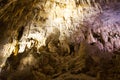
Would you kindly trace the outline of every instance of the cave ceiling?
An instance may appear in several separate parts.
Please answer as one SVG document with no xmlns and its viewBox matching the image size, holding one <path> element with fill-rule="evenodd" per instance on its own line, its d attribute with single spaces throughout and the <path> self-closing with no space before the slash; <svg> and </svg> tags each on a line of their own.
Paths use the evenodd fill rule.
<svg viewBox="0 0 120 80">
<path fill-rule="evenodd" d="M 30 66 L 34 66 L 39 63 L 39 59 L 44 62 L 43 59 L 45 58 L 46 63 L 48 63 L 47 67 L 41 68 L 40 66 L 40 69 L 46 70 L 46 68 L 50 68 L 51 72 L 50 72 L 50 80 L 54 80 L 53 77 L 53 76 L 58 75 L 56 76 L 61 75 L 60 77 L 56 78 L 55 80 L 65 80 L 62 78 L 66 75 L 74 76 L 74 75 L 67 73 L 69 70 L 66 73 L 62 75 L 60 74 L 62 74 L 58 69 L 58 73 L 56 70 L 54 66 L 57 65 L 62 65 L 61 67 L 69 68 L 72 63 L 77 60 L 80 60 L 80 62 L 74 64 L 74 68 L 76 69 L 80 69 L 80 72 L 83 68 L 87 68 L 83 66 L 85 65 L 79 66 L 79 64 L 85 61 L 80 57 L 85 55 L 84 53 L 87 53 L 95 63 L 99 64 L 100 61 L 101 63 L 101 59 L 105 59 L 108 58 L 108 60 L 112 58 L 115 54 L 115 53 L 120 54 L 120 1 L 118 0 L 0 0 L 0 70 L 2 70 L 2 68 L 7 67 L 12 67 L 10 69 L 14 70 L 12 62 L 14 63 L 14 59 L 18 61 L 20 65 L 15 67 L 19 70 L 17 71 L 26 69 L 26 65 Z M 91 79 L 83 78 L 84 74 L 80 74 L 81 78 L 80 78 L 76 75 L 76 80 L 82 79 L 87 80 L 98 80 L 95 78 L 88 77 Z M 47 80 L 43 74 L 49 75 L 49 74 L 48 74 L 41 71 L 39 72 L 42 74 L 38 75 L 44 77 L 40 80 Z M 52 59 L 52 60 L 57 62 L 53 65 L 48 61 Z M 13 80 L 14 78 L 9 74 L 10 79 L 4 79 L 7 80 Z M 38 78 L 34 78 L 36 79 L 31 79 L 34 80 L 39 80 Z M 73 79 L 64 79 L 67 80 L 75 80 Z M 35 72 L 35 76 L 39 74 Z M 27 76 L 33 75 L 34 77 L 34 74 L 30 74 Z M 116 78 L 112 80 L 118 80 L 118 78 Z M 62 56 L 67 56 L 64 58 L 60 56 Z M 76 72 L 74 69 L 72 73 Z M 75 57 L 75 58 L 72 58 L 71 55 Z M 62 60 L 64 60 L 64 63 L 62 63 Z M 56 67 L 61 70 L 60 67 Z M 32 69 L 30 68 L 31 69 L 27 71 L 29 72 Z M 7 69 L 3 69 L 3 70 L 7 71 Z M 105 80 L 103 79 L 99 78 L 100 80 Z M 36 54 L 33 55 L 34 51 Z M 50 56 L 49 58 L 48 60 L 48 55 Z M 43 64 L 44 65 L 45 64 L 41 62 L 41 64 Z M 8 69 L 8 74 L 10 70 Z M 12 76 L 17 76 L 13 74 Z M 11 61 L 9 61 L 9 57 L 10 59 Z M 118 60 L 119 66 L 120 64 Z M 17 65 L 17 63 L 15 63 L 15 65 Z M 39 57 L 42 56 L 43 58 Z M 120 55 L 119 58 L 117 59 L 120 59 Z M 48 72 L 49 73 L 49 70 L 47 70 Z M 7 65 L 8 62 L 9 65 Z M 58 62 L 61 61 L 60 63 Z M 57 74 L 54 73 L 56 72 Z M 110 80 L 112 79 L 107 79 Z M 3 72 L 4 75 L 4 71 Z"/>
</svg>

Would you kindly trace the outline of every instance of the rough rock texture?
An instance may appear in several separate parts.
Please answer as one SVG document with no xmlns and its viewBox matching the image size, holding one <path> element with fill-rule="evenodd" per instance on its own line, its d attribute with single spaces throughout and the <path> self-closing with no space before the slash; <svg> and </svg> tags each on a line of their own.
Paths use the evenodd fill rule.
<svg viewBox="0 0 120 80">
<path fill-rule="evenodd" d="M 120 2 L 117 0 L 59 0 L 31 0 L 27 1 L 23 0 L 0 0 L 0 64 L 1 70 L 0 79 L 3 80 L 119 80 L 120 78 L 119 73 L 120 75 L 120 16 Z"/>
</svg>

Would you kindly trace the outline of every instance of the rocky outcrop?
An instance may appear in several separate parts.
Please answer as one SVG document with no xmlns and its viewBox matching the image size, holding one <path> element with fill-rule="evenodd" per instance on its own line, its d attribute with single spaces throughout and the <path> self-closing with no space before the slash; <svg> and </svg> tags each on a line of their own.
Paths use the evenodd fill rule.
<svg viewBox="0 0 120 80">
<path fill-rule="evenodd" d="M 0 62 L 1 72 L 0 79 L 5 80 L 63 80 L 83 80 L 81 79 L 88 80 L 117 80 L 120 78 L 119 75 L 120 69 L 119 71 L 120 63 L 119 65 L 120 43 L 120 10 L 119 1 L 115 0 L 116 1 L 100 0 L 84 0 L 86 1 L 80 0 L 61 0 L 63 1 L 55 0 L 34 0 L 26 1 L 22 0 L 20 1 L 16 0 L 8 1 L 1 0 L 0 3 L 0 51 Z"/>
<path fill-rule="evenodd" d="M 120 65 L 119 63 L 120 55 L 119 57 L 119 52 L 113 52 L 116 54 L 113 56 L 108 56 L 112 53 L 104 53 L 99 51 L 96 47 L 85 42 L 82 42 L 78 50 L 79 51 L 72 51 L 72 48 L 70 53 L 65 52 L 61 52 L 60 48 L 59 50 L 55 52 L 50 52 L 48 47 L 45 47 L 48 49 L 42 50 L 41 49 L 40 53 L 37 53 L 37 48 L 35 47 L 30 48 L 32 49 L 28 49 L 23 53 L 21 53 L 16 56 L 13 55 L 13 54 L 7 59 L 5 67 L 3 68 L 0 76 L 2 80 L 41 80 L 81 80 L 81 79 L 88 80 L 117 80 L 120 78 L 119 75 L 120 70 L 119 69 Z M 76 45 L 72 47 L 75 49 Z"/>
</svg>

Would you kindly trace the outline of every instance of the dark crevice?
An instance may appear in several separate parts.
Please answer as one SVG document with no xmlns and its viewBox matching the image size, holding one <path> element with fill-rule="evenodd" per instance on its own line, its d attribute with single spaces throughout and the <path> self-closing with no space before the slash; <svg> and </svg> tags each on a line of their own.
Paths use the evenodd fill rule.
<svg viewBox="0 0 120 80">
<path fill-rule="evenodd" d="M 24 27 L 22 26 L 18 31 L 18 39 L 17 37 L 18 41 L 20 40 L 22 36 L 24 31 Z"/>
</svg>

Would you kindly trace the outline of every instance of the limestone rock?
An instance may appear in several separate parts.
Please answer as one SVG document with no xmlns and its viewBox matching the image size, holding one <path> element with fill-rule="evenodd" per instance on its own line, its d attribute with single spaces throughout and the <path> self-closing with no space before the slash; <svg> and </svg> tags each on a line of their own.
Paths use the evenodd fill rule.
<svg viewBox="0 0 120 80">
<path fill-rule="evenodd" d="M 119 80 L 120 78 L 119 76 L 120 70 L 119 62 L 120 44 L 120 1 L 116 0 L 26 0 L 28 1 L 22 0 L 0 0 L 0 71 L 1 69 L 0 76 L 0 80 L 59 80 L 112 80 Z"/>
</svg>

